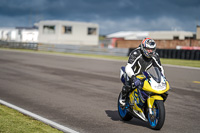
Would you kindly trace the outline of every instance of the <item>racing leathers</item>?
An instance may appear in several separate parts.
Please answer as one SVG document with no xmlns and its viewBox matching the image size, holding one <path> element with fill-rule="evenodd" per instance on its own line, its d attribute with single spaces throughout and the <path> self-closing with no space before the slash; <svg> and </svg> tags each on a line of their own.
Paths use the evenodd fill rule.
<svg viewBox="0 0 200 133">
<path fill-rule="evenodd" d="M 150 66 L 158 67 L 163 75 L 164 75 L 164 71 L 162 66 L 161 65 L 159 55 L 156 53 L 154 54 L 152 58 L 146 58 L 142 53 L 140 49 L 140 47 L 136 48 L 138 49 L 133 50 L 130 54 L 128 62 L 125 68 L 125 70 L 129 78 L 131 78 L 133 76 L 137 76 L 138 74 L 142 74 L 142 72 L 146 71 L 150 68 L 152 67 Z"/>
<path fill-rule="evenodd" d="M 144 56 L 142 52 L 140 47 L 138 47 L 138 48 L 132 51 L 129 56 L 128 62 L 125 68 L 125 71 L 129 78 L 126 78 L 125 85 L 122 89 L 122 97 L 125 98 L 127 94 L 130 90 L 132 85 L 131 86 L 132 82 L 136 79 L 134 79 L 137 75 L 142 74 L 142 72 L 146 71 L 152 67 L 152 66 L 157 67 L 159 68 L 163 76 L 164 76 L 164 71 L 162 66 L 161 65 L 159 55 L 155 52 L 151 58 L 148 58 Z M 128 80 L 130 81 L 127 81 Z"/>
</svg>

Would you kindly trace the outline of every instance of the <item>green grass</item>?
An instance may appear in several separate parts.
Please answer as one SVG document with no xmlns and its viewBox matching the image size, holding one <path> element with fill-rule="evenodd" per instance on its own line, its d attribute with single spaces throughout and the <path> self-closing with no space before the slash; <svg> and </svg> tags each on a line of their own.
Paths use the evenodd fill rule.
<svg viewBox="0 0 200 133">
<path fill-rule="evenodd" d="M 54 128 L 39 121 L 33 119 L 20 113 L 17 111 L 9 108 L 3 105 L 0 105 L 0 133 L 62 133 L 62 132 Z"/>
<path fill-rule="evenodd" d="M 174 59 L 167 59 L 161 58 L 161 63 L 163 64 L 167 64 L 176 65 L 183 66 L 196 67 L 200 67 L 200 61 L 198 60 L 188 60 Z"/>
</svg>

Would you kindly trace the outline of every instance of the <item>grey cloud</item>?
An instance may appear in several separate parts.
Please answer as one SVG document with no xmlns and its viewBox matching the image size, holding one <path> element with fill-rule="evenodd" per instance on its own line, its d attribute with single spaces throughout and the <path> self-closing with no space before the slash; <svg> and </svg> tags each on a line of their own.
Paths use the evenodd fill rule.
<svg viewBox="0 0 200 133">
<path fill-rule="evenodd" d="M 111 31 L 126 30 L 134 30 L 134 27 L 139 27 L 138 30 L 171 30 L 171 27 L 176 27 L 183 30 L 195 30 L 196 19 L 199 18 L 200 22 L 200 1 L 198 0 L 188 1 L 190 0 L 152 0 L 150 1 L 146 0 L 82 0 L 0 0 L 0 19 L 4 22 L 0 22 L 0 26 L 8 25 L 14 25 L 10 22 L 5 21 L 11 21 L 15 23 L 13 24 L 20 25 L 24 24 L 29 26 L 31 21 L 33 25 L 33 23 L 45 19 L 50 19 L 79 21 L 94 22 L 99 24 L 101 28 L 101 33 L 105 34 Z"/>
</svg>

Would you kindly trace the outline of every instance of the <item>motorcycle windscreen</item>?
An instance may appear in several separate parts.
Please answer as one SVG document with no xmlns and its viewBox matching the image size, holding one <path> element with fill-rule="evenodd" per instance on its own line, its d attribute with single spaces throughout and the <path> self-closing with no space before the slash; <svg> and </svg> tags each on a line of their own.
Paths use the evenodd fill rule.
<svg viewBox="0 0 200 133">
<path fill-rule="evenodd" d="M 161 81 L 161 75 L 162 75 L 159 69 L 160 68 L 155 67 L 151 67 L 151 68 L 147 70 L 147 71 L 152 78 L 158 83 L 162 82 Z"/>
</svg>

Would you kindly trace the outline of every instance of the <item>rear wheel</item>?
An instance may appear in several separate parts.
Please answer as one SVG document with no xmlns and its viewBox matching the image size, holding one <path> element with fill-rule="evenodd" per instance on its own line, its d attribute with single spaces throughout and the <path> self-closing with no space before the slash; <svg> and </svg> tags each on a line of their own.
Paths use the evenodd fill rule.
<svg viewBox="0 0 200 133">
<path fill-rule="evenodd" d="M 122 93 L 120 93 L 118 99 L 118 112 L 122 120 L 127 121 L 131 120 L 133 118 L 130 113 L 129 113 L 127 109 L 128 109 L 127 103 L 125 106 L 123 106 L 119 103 L 121 102 L 119 102 L 122 97 Z"/>
<path fill-rule="evenodd" d="M 152 114 L 151 115 L 148 110 L 148 114 L 148 119 L 150 127 L 155 130 L 160 130 L 162 127 L 164 123 L 165 119 L 165 109 L 163 101 L 159 100 L 156 100 L 154 103 L 152 110 Z"/>
</svg>

